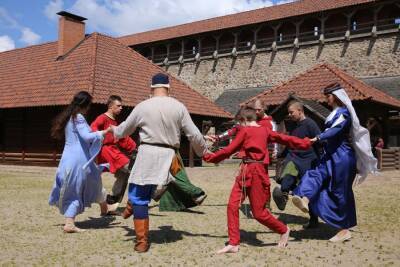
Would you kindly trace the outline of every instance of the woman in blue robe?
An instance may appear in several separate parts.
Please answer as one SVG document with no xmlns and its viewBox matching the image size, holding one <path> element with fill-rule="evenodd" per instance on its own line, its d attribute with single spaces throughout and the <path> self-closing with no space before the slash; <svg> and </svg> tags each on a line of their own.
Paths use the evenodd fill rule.
<svg viewBox="0 0 400 267">
<path fill-rule="evenodd" d="M 75 226 L 75 217 L 84 211 L 85 207 L 90 207 L 92 203 L 99 203 L 101 208 L 102 213 L 107 213 L 107 205 L 105 201 L 105 192 L 102 185 L 101 176 L 101 168 L 93 161 L 101 148 L 103 137 L 110 129 L 103 131 L 92 132 L 83 115 L 86 114 L 92 101 L 92 97 L 88 92 L 82 91 L 75 95 L 69 106 L 60 114 L 56 117 L 51 130 L 52 137 L 62 140 L 65 136 L 65 144 L 61 159 L 57 170 L 54 184 L 49 197 L 49 204 L 58 207 L 60 212 L 65 218 L 64 232 L 71 233 L 83 231 Z"/>
<path fill-rule="evenodd" d="M 334 109 L 325 121 L 325 131 L 315 138 L 311 139 L 312 142 L 321 142 L 324 148 L 324 154 L 321 159 L 320 164 L 314 169 L 307 171 L 301 180 L 300 184 L 294 191 L 293 204 L 304 212 L 308 212 L 308 208 L 317 215 L 324 221 L 331 226 L 339 229 L 339 231 L 330 241 L 335 242 L 344 241 L 351 238 L 350 228 L 357 225 L 355 202 L 352 186 L 358 171 L 361 176 L 361 181 L 365 178 L 367 174 L 376 171 L 376 160 L 372 155 L 368 131 L 364 128 L 360 126 L 359 121 L 349 98 L 344 90 L 339 84 L 333 84 L 324 89 L 328 104 Z"/>
</svg>

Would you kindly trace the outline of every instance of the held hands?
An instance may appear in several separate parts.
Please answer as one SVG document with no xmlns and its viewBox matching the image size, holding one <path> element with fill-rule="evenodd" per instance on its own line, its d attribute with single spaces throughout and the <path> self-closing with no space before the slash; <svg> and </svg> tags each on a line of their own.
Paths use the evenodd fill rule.
<svg viewBox="0 0 400 267">
<path fill-rule="evenodd" d="M 212 162 L 211 159 L 212 161 L 212 157 L 214 153 L 210 153 L 208 152 L 203 155 L 203 160 L 207 162 Z"/>
<path fill-rule="evenodd" d="M 206 135 L 203 137 L 207 140 L 213 142 L 211 143 L 215 143 L 217 141 L 217 137 L 214 135 Z"/>
<path fill-rule="evenodd" d="M 315 137 L 311 139 L 310 140 L 311 144 L 313 144 L 319 140 L 317 139 L 319 138 Z"/>
<path fill-rule="evenodd" d="M 111 125 L 111 126 L 104 130 L 103 131 L 103 135 L 105 135 L 109 133 L 113 133 L 115 126 Z"/>
<path fill-rule="evenodd" d="M 114 133 L 116 128 L 117 128 L 117 126 L 111 125 L 110 126 L 111 129 L 110 132 Z"/>
</svg>

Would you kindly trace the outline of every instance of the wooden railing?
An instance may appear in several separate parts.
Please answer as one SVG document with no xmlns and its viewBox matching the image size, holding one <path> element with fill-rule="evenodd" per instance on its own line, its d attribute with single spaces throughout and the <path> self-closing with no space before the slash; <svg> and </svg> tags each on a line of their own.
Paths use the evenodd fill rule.
<svg viewBox="0 0 400 267">
<path fill-rule="evenodd" d="M 387 149 L 377 149 L 376 152 L 377 157 L 378 161 L 378 168 L 381 170 L 399 170 L 400 168 L 400 148 L 391 148 Z"/>
<path fill-rule="evenodd" d="M 170 63 L 177 63 L 181 55 L 183 59 L 188 61 L 195 60 L 197 53 L 202 57 L 212 56 L 216 51 L 218 56 L 225 55 L 225 56 L 233 54 L 233 48 L 235 48 L 237 52 L 246 53 L 251 53 L 253 45 L 258 49 L 266 49 L 271 48 L 274 42 L 278 47 L 283 46 L 294 45 L 295 39 L 298 39 L 300 45 L 303 44 L 310 45 L 306 42 L 318 42 L 322 41 L 335 40 L 338 38 L 347 39 L 346 35 L 349 34 L 348 38 L 364 37 L 369 35 L 373 36 L 377 34 L 385 33 L 385 31 L 394 32 L 400 30 L 400 25 L 397 17 L 396 17 L 377 20 L 375 25 L 373 21 L 370 22 L 354 24 L 349 27 L 345 25 L 325 28 L 324 33 L 319 30 L 306 31 L 296 34 L 295 32 L 278 36 L 261 37 L 254 43 L 254 38 L 240 41 L 235 44 L 233 36 L 230 43 L 220 45 L 216 50 L 216 44 L 202 46 L 201 51 L 196 47 L 193 51 L 193 47 L 185 48 L 182 54 L 181 50 L 168 53 L 166 50 L 153 56 L 147 55 L 147 58 L 157 64 L 164 64 L 165 58 Z"/>
<path fill-rule="evenodd" d="M 5 164 L 12 164 L 35 165 L 39 165 L 56 166 L 60 160 L 61 156 L 62 155 L 55 152 L 51 153 L 38 153 L 22 152 L 18 153 L 14 152 L 6 152 L 2 151 L 4 152 L 0 152 L 0 163 Z"/>
</svg>

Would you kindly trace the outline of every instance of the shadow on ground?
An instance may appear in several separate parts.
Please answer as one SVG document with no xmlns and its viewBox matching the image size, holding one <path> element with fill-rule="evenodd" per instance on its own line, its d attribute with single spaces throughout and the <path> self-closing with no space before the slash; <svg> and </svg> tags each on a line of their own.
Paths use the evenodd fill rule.
<svg viewBox="0 0 400 267">
<path fill-rule="evenodd" d="M 84 229 L 104 229 L 117 227 L 122 222 L 115 222 L 116 219 L 115 216 L 105 216 L 101 217 L 89 217 L 89 219 L 84 221 L 77 222 L 75 223 L 77 227 Z"/>
<path fill-rule="evenodd" d="M 183 239 L 184 236 L 194 237 L 198 237 L 217 238 L 226 239 L 227 237 L 226 235 L 218 236 L 220 235 L 200 234 L 196 234 L 185 231 L 177 230 L 174 229 L 173 226 L 161 226 L 156 230 L 149 230 L 149 238 L 151 243 L 160 244 L 171 243 L 176 242 Z M 135 233 L 134 229 L 127 226 L 121 226 L 127 232 L 124 236 L 131 237 L 135 237 Z M 132 241 L 132 238 L 129 238 L 124 241 Z"/>
<path fill-rule="evenodd" d="M 257 234 L 264 234 L 269 233 L 275 235 L 276 235 L 276 239 L 278 242 L 279 238 L 279 235 L 271 231 L 251 231 L 240 230 L 241 242 L 242 243 L 252 246 L 261 247 L 275 246 L 278 244 L 276 243 L 265 243 L 257 238 Z"/>
<path fill-rule="evenodd" d="M 273 212 L 274 215 L 281 221 L 286 224 L 294 224 L 303 225 L 307 223 L 308 222 L 308 218 L 301 216 L 291 214 L 283 213 L 277 213 Z"/>
</svg>

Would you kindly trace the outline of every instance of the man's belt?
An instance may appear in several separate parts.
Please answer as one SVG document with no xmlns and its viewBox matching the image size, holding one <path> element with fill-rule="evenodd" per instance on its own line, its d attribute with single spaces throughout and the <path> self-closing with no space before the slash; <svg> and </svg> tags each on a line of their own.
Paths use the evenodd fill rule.
<svg viewBox="0 0 400 267">
<path fill-rule="evenodd" d="M 250 159 L 246 158 L 243 158 L 242 161 L 242 163 L 259 163 L 263 164 L 264 162 L 265 161 L 259 160 Z"/>
<path fill-rule="evenodd" d="M 172 150 L 177 151 L 180 149 L 173 146 L 167 144 L 157 143 L 152 143 L 142 142 L 139 144 L 145 144 L 147 145 L 160 147 L 174 149 Z"/>
</svg>

